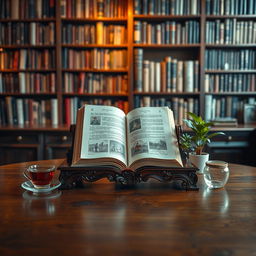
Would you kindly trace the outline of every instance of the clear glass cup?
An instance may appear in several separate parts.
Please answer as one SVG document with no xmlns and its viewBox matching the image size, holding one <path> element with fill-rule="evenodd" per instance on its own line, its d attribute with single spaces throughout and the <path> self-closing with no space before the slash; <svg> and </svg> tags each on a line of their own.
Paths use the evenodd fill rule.
<svg viewBox="0 0 256 256">
<path fill-rule="evenodd" d="M 229 176 L 229 172 L 228 163 L 223 161 L 211 160 L 213 161 L 207 161 L 204 170 L 204 180 L 208 187 L 211 188 L 219 188 L 224 187 L 228 180 Z"/>
<path fill-rule="evenodd" d="M 24 176 L 29 180 L 30 180 L 34 187 L 38 189 L 45 188 L 50 188 L 51 182 L 52 182 L 55 170 L 55 166 L 51 165 L 30 165 L 24 172 Z"/>
</svg>

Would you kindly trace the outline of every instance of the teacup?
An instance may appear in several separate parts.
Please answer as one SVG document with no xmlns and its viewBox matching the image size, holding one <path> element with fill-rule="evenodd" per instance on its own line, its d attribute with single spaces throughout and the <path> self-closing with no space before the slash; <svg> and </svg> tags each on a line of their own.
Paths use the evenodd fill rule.
<svg viewBox="0 0 256 256">
<path fill-rule="evenodd" d="M 24 172 L 24 176 L 31 181 L 31 182 L 35 188 L 40 189 L 45 188 L 49 188 L 53 179 L 55 168 L 55 166 L 51 165 L 30 165 Z"/>
</svg>

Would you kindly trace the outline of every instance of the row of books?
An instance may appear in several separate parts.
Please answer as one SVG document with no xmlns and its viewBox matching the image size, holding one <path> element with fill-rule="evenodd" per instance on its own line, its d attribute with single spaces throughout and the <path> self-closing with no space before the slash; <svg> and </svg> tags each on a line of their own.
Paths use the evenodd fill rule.
<svg viewBox="0 0 256 256">
<path fill-rule="evenodd" d="M 33 18 L 42 18 L 55 17 L 55 7 L 56 5 L 55 0 L 35 0 L 37 1 L 29 0 L 1 0 L 0 3 L 0 18 L 22 19 Z"/>
<path fill-rule="evenodd" d="M 0 93 L 52 93 L 56 92 L 55 77 L 55 73 L 49 73 L 45 74 L 39 73 L 30 73 L 21 72 L 17 73 L 13 74 L 9 73 L 0 73 Z"/>
<path fill-rule="evenodd" d="M 63 76 L 63 82 L 64 86 L 63 91 L 66 93 L 107 93 L 111 94 L 114 93 L 127 94 L 128 90 L 128 79 L 127 75 L 109 75 L 90 73 L 84 73 L 82 72 L 78 74 L 70 73 L 65 72 Z"/>
<path fill-rule="evenodd" d="M 46 49 L 42 49 L 38 50 L 32 49 L 26 50 L 28 49 L 15 50 L 11 50 L 9 51 L 5 49 L 5 51 L 0 52 L 0 69 L 27 69 L 25 68 L 34 69 L 43 69 L 54 68 L 55 66 L 55 52 L 54 50 Z"/>
<path fill-rule="evenodd" d="M 81 50 L 77 50 L 64 48 L 63 51 L 62 58 L 63 68 L 78 69 L 84 68 L 103 69 L 121 69 L 127 67 L 127 50 L 117 50 L 103 49 Z"/>
<path fill-rule="evenodd" d="M 250 21 L 237 21 L 237 19 L 226 19 L 223 21 L 219 20 L 211 21 L 206 21 L 206 34 L 205 39 L 206 43 L 213 44 L 255 44 L 256 42 L 256 22 Z"/>
<path fill-rule="evenodd" d="M 83 18 L 104 17 L 127 17 L 127 0 L 117 1 L 119 0 L 62 0 L 60 1 L 61 7 L 61 17 L 64 18 Z"/>
<path fill-rule="evenodd" d="M 256 74 L 205 74 L 205 92 L 216 92 L 214 93 L 223 92 L 255 92 L 256 90 Z"/>
<path fill-rule="evenodd" d="M 95 24 L 85 24 L 81 25 L 67 24 L 63 24 L 62 29 L 62 43 L 67 44 L 115 44 L 113 45 L 123 44 L 127 43 L 127 30 L 125 25 L 119 25 L 105 24 L 102 22 L 98 22 Z"/>
<path fill-rule="evenodd" d="M 145 96 L 142 97 L 136 96 L 134 101 L 135 107 L 158 106 L 167 106 L 172 110 L 174 114 L 174 118 L 176 122 L 176 124 L 182 125 L 183 123 L 183 119 L 188 117 L 187 116 L 187 112 L 192 112 L 198 115 L 199 111 L 199 100 L 196 98 L 183 98 L 173 97 L 169 99 L 165 98 L 156 98 Z"/>
<path fill-rule="evenodd" d="M 18 98 L 8 96 L 4 99 L 0 99 L 0 125 L 17 125 L 21 126 L 26 125 L 58 125 L 58 116 L 57 99 L 44 100 L 36 101 L 38 100 Z"/>
<path fill-rule="evenodd" d="M 200 13 L 200 0 L 134 0 L 134 14 L 137 15 L 141 14 L 146 15 L 196 15 Z"/>
<path fill-rule="evenodd" d="M 250 104 L 255 104 L 256 102 L 256 98 L 252 97 L 246 98 L 228 96 L 226 97 L 214 97 L 211 95 L 206 95 L 205 98 L 205 120 L 214 120 L 217 118 L 224 118 L 226 117 L 237 118 L 239 123 L 243 122 L 242 117 L 243 115 L 244 105 L 249 103 Z"/>
<path fill-rule="evenodd" d="M 53 45 L 55 42 L 55 26 L 53 22 L 45 23 L 32 22 L 28 23 L 21 22 L 17 23 L 11 22 L 6 23 L 0 23 L 0 45 L 21 45 L 25 44 L 36 45 Z"/>
<path fill-rule="evenodd" d="M 186 44 L 199 43 L 200 38 L 199 33 L 200 29 L 199 22 L 191 20 L 191 21 L 180 22 L 172 21 L 168 21 L 160 23 L 152 23 L 137 21 L 134 22 L 134 43 L 157 44 Z"/>
<path fill-rule="evenodd" d="M 256 14 L 256 0 L 206 0 L 206 14 L 209 15 L 249 15 Z"/>
<path fill-rule="evenodd" d="M 83 99 L 76 97 L 69 98 L 71 97 L 64 99 L 64 123 L 69 126 L 71 124 L 75 124 L 76 122 L 76 117 L 78 108 L 82 107 L 84 104 L 101 105 L 113 106 L 117 107 L 121 109 L 126 113 L 128 113 L 128 102 L 123 100 L 107 99 L 98 98 L 90 99 Z"/>
<path fill-rule="evenodd" d="M 232 49 L 225 50 L 211 49 L 207 49 L 205 53 L 205 68 L 210 70 L 214 69 L 223 70 L 251 70 L 256 69 L 256 52 L 255 50 L 243 49 L 232 50 Z"/>
<path fill-rule="evenodd" d="M 184 61 L 178 60 L 169 56 L 165 57 L 162 62 L 151 61 L 147 60 L 143 60 L 143 49 L 138 48 L 134 50 L 135 56 L 134 55 L 135 63 L 135 91 L 140 92 L 195 92 L 199 91 L 198 84 L 199 86 L 199 62 L 190 60 Z"/>
</svg>

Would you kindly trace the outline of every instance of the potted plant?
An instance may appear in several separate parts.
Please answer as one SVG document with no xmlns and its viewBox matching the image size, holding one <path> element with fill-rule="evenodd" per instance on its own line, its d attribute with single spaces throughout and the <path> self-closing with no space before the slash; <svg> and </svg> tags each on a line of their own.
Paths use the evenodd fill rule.
<svg viewBox="0 0 256 256">
<path fill-rule="evenodd" d="M 202 173 L 204 168 L 205 163 L 209 160 L 209 154 L 204 152 L 203 151 L 204 147 L 208 144 L 213 137 L 219 135 L 226 135 L 222 132 L 218 132 L 210 133 L 210 129 L 213 124 L 212 122 L 208 122 L 204 121 L 201 117 L 193 113 L 189 112 L 187 114 L 190 119 L 184 119 L 185 124 L 192 130 L 191 135 L 187 133 L 183 133 L 180 137 L 180 144 L 181 148 L 185 154 L 190 163 L 194 164 L 198 168 L 200 173 Z"/>
</svg>

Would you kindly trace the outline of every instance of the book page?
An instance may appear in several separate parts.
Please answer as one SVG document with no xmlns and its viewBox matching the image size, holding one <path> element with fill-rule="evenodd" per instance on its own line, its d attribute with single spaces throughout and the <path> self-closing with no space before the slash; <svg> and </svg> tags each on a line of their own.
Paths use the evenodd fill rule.
<svg viewBox="0 0 256 256">
<path fill-rule="evenodd" d="M 92 159 L 98 158 L 111 157 L 116 158 L 125 163 L 125 165 L 127 164 L 126 147 L 126 126 L 125 115 L 123 111 L 115 107 L 108 106 L 90 105 L 86 105 L 85 108 L 83 123 L 82 143 L 81 150 L 81 158 Z"/>
<path fill-rule="evenodd" d="M 127 116 L 127 125 L 128 159 L 129 166 L 133 162 L 142 158 L 176 159 L 177 155 L 177 140 L 175 130 L 175 125 L 172 111 L 166 107 L 143 107 L 134 110 L 130 112 Z"/>
</svg>

